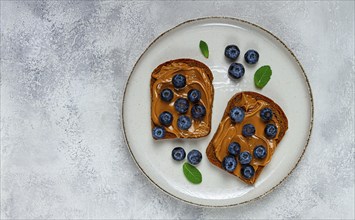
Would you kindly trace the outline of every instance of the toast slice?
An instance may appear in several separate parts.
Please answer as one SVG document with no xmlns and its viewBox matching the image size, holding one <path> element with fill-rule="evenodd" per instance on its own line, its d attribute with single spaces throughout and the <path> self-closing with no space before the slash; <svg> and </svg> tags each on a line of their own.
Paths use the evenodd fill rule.
<svg viewBox="0 0 355 220">
<path fill-rule="evenodd" d="M 227 172 L 222 164 L 225 157 L 232 154 L 228 151 L 228 147 L 231 142 L 236 142 L 240 144 L 240 153 L 234 156 L 237 162 L 237 165 L 234 171 L 230 171 L 230 173 L 238 177 L 247 184 L 254 184 L 265 166 L 269 163 L 276 148 L 284 136 L 288 128 L 288 121 L 286 116 L 281 107 L 269 98 L 255 92 L 240 92 L 233 96 L 228 103 L 221 121 L 218 128 L 206 150 L 207 157 L 211 163 Z M 242 165 L 239 156 L 241 152 L 245 152 L 245 151 L 249 152 L 252 157 L 249 165 L 253 167 L 255 173 L 249 179 L 242 175 L 242 168 L 246 165 Z M 230 116 L 230 113 L 233 107 L 241 107 L 245 112 L 245 118 L 239 123 L 233 121 Z M 277 132 L 274 138 L 267 137 L 264 129 L 267 124 L 274 124 L 277 128 Z M 244 137 L 242 130 L 244 125 L 251 124 L 255 126 L 255 134 L 250 137 Z M 262 145 L 266 148 L 266 157 L 262 159 L 258 159 L 254 154 L 254 147 Z M 268 108 L 272 110 L 272 119 L 267 122 L 261 118 L 260 111 L 265 108 Z"/>
<path fill-rule="evenodd" d="M 206 65 L 199 61 L 191 59 L 177 59 L 175 60 L 171 60 L 161 64 L 155 68 L 151 75 L 150 87 L 151 97 L 151 127 L 153 132 L 155 128 L 159 128 L 163 129 L 165 134 L 158 138 L 153 135 L 153 139 L 193 138 L 198 138 L 206 136 L 210 133 L 211 127 L 212 105 L 213 107 L 214 89 L 212 83 L 213 79 L 213 75 L 210 69 Z M 182 98 L 186 101 L 188 101 L 188 111 L 181 113 L 176 110 L 175 103 L 179 98 Z M 177 88 L 173 84 L 173 77 L 178 74 L 183 75 L 186 79 L 186 85 L 181 88 Z M 178 120 L 181 115 L 187 116 L 191 121 L 191 127 L 182 129 L 178 125 Z M 192 117 L 192 109 L 196 104 L 201 105 L 205 108 L 205 113 L 200 115 L 202 117 Z M 172 117 L 172 122 L 165 125 L 160 121 L 159 116 L 164 112 L 169 112 Z M 188 97 L 189 91 L 193 89 L 200 91 L 200 99 L 192 103 Z M 172 90 L 173 98 L 170 100 L 163 100 L 162 95 L 162 91 L 166 89 Z"/>
</svg>

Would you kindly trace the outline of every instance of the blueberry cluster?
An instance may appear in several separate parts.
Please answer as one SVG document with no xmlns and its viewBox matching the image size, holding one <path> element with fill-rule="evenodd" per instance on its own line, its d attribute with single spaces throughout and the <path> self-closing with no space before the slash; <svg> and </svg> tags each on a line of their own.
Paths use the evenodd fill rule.
<svg viewBox="0 0 355 220">
<path fill-rule="evenodd" d="M 196 165 L 200 163 L 202 159 L 202 155 L 201 152 L 195 149 L 193 149 L 188 153 L 187 158 L 188 162 L 193 165 Z M 177 147 L 173 149 L 172 154 L 172 158 L 177 161 L 181 161 L 185 159 L 186 155 L 186 154 L 185 150 L 181 147 Z"/>
<path fill-rule="evenodd" d="M 233 79 L 239 79 L 244 76 L 245 70 L 244 66 L 240 63 L 233 62 L 230 66 L 228 70 L 228 72 L 229 76 Z M 240 51 L 237 45 L 228 45 L 225 49 L 224 53 L 227 58 L 233 61 L 237 59 L 240 54 Z M 254 64 L 258 62 L 259 56 L 258 52 L 252 49 L 247 51 L 244 55 L 244 58 L 247 64 Z"/>
<path fill-rule="evenodd" d="M 271 109 L 269 108 L 263 108 L 260 112 L 260 118 L 266 123 L 267 123 L 264 130 L 265 135 L 270 139 L 275 138 L 275 137 L 277 134 L 278 129 L 277 128 L 274 124 L 269 123 L 271 120 L 273 116 L 273 113 Z"/>
<path fill-rule="evenodd" d="M 266 123 L 267 123 L 264 130 L 265 135 L 270 139 L 274 138 L 276 136 L 277 132 L 277 127 L 273 124 L 268 122 L 270 122 L 271 121 L 273 114 L 272 110 L 269 108 L 263 108 L 260 112 L 260 118 Z M 235 123 L 240 123 L 244 120 L 245 114 L 245 110 L 241 107 L 233 107 L 230 111 L 229 116 L 232 122 Z M 255 134 L 256 130 L 253 124 L 244 124 L 242 130 L 242 135 L 245 137 L 251 137 Z"/>
<path fill-rule="evenodd" d="M 247 151 L 241 152 L 241 147 L 239 143 L 235 142 L 231 142 L 228 147 L 228 155 L 224 158 L 222 162 L 222 166 L 225 170 L 229 172 L 233 172 L 237 168 L 238 160 L 241 166 L 240 172 L 242 176 L 247 179 L 249 179 L 253 177 L 255 173 L 255 168 L 249 164 L 253 158 L 261 160 L 267 156 L 267 149 L 262 145 L 258 145 L 254 148 L 252 153 Z M 272 110 L 269 108 L 263 108 L 260 112 L 260 116 L 261 120 L 267 123 L 265 127 L 264 132 L 267 138 L 274 138 L 277 133 L 277 128 L 274 124 L 268 123 L 271 121 L 273 114 Z M 233 107 L 231 110 L 229 115 L 233 123 L 240 123 L 244 120 L 245 114 L 245 110 L 241 107 Z M 245 124 L 242 129 L 242 135 L 247 138 L 253 136 L 255 133 L 255 127 L 251 124 Z"/>
<path fill-rule="evenodd" d="M 238 160 L 241 165 L 241 173 L 244 178 L 249 179 L 253 177 L 255 172 L 254 168 L 250 164 L 250 163 L 252 159 L 252 155 L 248 152 L 247 151 L 241 152 L 241 147 L 239 143 L 235 142 L 231 142 L 228 147 L 228 152 L 229 154 L 224 158 L 222 162 L 222 166 L 226 171 L 231 172 L 235 172 L 233 171 L 237 168 Z M 254 149 L 254 151 L 259 147 L 263 147 L 264 149 L 266 148 L 260 145 Z M 255 158 L 260 158 L 258 157 L 254 154 Z"/>
<path fill-rule="evenodd" d="M 206 114 L 206 107 L 199 103 L 201 96 L 201 92 L 196 89 L 191 89 L 188 93 L 186 98 L 179 98 L 175 100 L 174 104 L 174 108 L 180 115 L 177 120 L 177 125 L 179 129 L 184 130 L 188 130 L 192 126 L 192 122 L 191 118 L 185 115 L 188 111 L 190 107 L 190 102 L 192 105 L 191 110 L 191 114 L 192 118 L 198 120 L 202 120 Z M 160 139 L 165 137 L 166 131 L 164 127 L 167 127 L 171 125 L 173 121 L 173 115 L 167 111 L 163 111 L 159 116 L 159 121 L 162 126 L 157 126 L 152 129 L 152 134 L 155 139 Z M 186 87 L 186 77 L 181 74 L 176 74 L 172 79 L 172 83 L 175 89 L 180 89 Z M 161 100 L 165 102 L 169 102 L 173 100 L 174 94 L 171 89 L 166 88 L 161 91 L 160 96 Z"/>
<path fill-rule="evenodd" d="M 241 152 L 241 147 L 239 143 L 235 142 L 231 142 L 228 147 L 228 155 L 224 158 L 222 162 L 222 166 L 226 171 L 230 172 L 234 172 L 237 167 L 238 162 L 238 160 L 241 166 L 240 170 L 241 174 L 244 178 L 249 179 L 253 177 L 255 173 L 255 169 L 250 164 L 254 155 L 254 158 L 259 159 L 263 159 L 265 158 L 267 154 L 267 150 L 266 149 L 263 145 L 259 145 L 254 148 L 253 152 L 253 156 L 248 151 L 245 151 Z"/>
</svg>

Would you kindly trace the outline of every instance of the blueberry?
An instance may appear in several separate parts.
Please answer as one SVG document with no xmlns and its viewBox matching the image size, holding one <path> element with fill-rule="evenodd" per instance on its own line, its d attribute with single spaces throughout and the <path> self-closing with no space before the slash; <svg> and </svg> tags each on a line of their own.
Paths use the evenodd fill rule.
<svg viewBox="0 0 355 220">
<path fill-rule="evenodd" d="M 235 45 L 229 45 L 225 48 L 225 52 L 224 53 L 227 58 L 234 60 L 236 60 L 240 53 L 240 52 L 239 48 Z"/>
<path fill-rule="evenodd" d="M 181 147 L 175 147 L 172 152 L 172 156 L 174 160 L 178 161 L 182 161 L 184 159 L 186 155 L 185 150 Z"/>
<path fill-rule="evenodd" d="M 202 119 L 206 114 L 206 109 L 203 105 L 199 104 L 195 104 L 191 109 L 191 114 L 194 119 Z"/>
<path fill-rule="evenodd" d="M 245 54 L 244 56 L 245 60 L 248 64 L 254 64 L 258 62 L 259 56 L 258 52 L 254 50 L 248 50 Z"/>
<path fill-rule="evenodd" d="M 200 151 L 193 149 L 195 150 L 192 150 L 188 153 L 187 158 L 188 162 L 193 165 L 196 165 L 200 163 L 202 159 L 202 155 Z"/>
<path fill-rule="evenodd" d="M 250 165 L 244 165 L 243 167 L 242 165 L 241 172 L 242 176 L 247 179 L 251 179 L 254 176 L 255 172 L 254 168 Z"/>
<path fill-rule="evenodd" d="M 168 89 L 165 89 L 161 91 L 160 96 L 162 100 L 166 102 L 170 102 L 173 98 L 173 94 L 172 90 Z"/>
<path fill-rule="evenodd" d="M 276 136 L 277 132 L 277 127 L 273 124 L 267 124 L 264 131 L 266 136 L 269 138 L 274 138 Z"/>
<path fill-rule="evenodd" d="M 237 165 L 237 161 L 235 157 L 231 155 L 229 155 L 225 157 L 222 162 L 222 167 L 229 172 L 233 172 L 236 169 Z"/>
<path fill-rule="evenodd" d="M 269 108 L 263 108 L 260 112 L 260 117 L 261 117 L 263 121 L 267 122 L 271 120 L 273 116 L 273 113 L 271 109 Z"/>
<path fill-rule="evenodd" d="M 191 127 L 192 123 L 190 118 L 187 116 L 182 115 L 181 117 L 180 115 L 177 121 L 177 124 L 180 129 L 183 130 L 187 130 Z"/>
<path fill-rule="evenodd" d="M 195 89 L 191 89 L 188 93 L 188 100 L 193 103 L 197 103 L 200 99 L 201 98 L 201 94 L 199 90 Z"/>
<path fill-rule="evenodd" d="M 244 75 L 245 71 L 244 66 L 242 64 L 238 63 L 232 63 L 229 68 L 228 71 L 229 76 L 233 78 L 234 79 L 239 79 Z"/>
<path fill-rule="evenodd" d="M 250 137 L 254 135 L 255 133 L 255 127 L 251 124 L 245 124 L 242 129 L 242 133 L 244 137 Z"/>
<path fill-rule="evenodd" d="M 239 143 L 235 142 L 233 142 L 229 144 L 228 148 L 228 152 L 232 155 L 237 156 L 240 152 L 241 147 Z"/>
<path fill-rule="evenodd" d="M 166 111 L 165 111 L 159 115 L 159 120 L 162 125 L 166 126 L 170 126 L 173 120 L 173 118 L 172 114 Z"/>
<path fill-rule="evenodd" d="M 244 110 L 240 107 L 236 107 L 232 108 L 229 115 L 232 121 L 235 122 L 239 123 L 243 121 L 245 114 Z"/>
<path fill-rule="evenodd" d="M 264 146 L 260 145 L 259 145 L 255 147 L 253 153 L 255 158 L 262 159 L 264 159 L 266 157 L 267 153 L 266 148 Z"/>
<path fill-rule="evenodd" d="M 185 87 L 186 83 L 186 77 L 180 74 L 177 74 L 173 77 L 172 82 L 175 88 L 181 88 Z"/>
<path fill-rule="evenodd" d="M 160 139 L 165 137 L 165 133 L 166 133 L 165 129 L 162 127 L 157 127 L 159 126 L 155 127 L 154 127 L 152 131 L 153 138 L 156 139 Z"/>
<path fill-rule="evenodd" d="M 251 154 L 249 152 L 245 151 L 243 152 L 241 152 L 239 156 L 239 161 L 242 165 L 249 164 L 251 162 L 252 158 Z"/>
<path fill-rule="evenodd" d="M 180 98 L 175 101 L 174 106 L 176 111 L 183 114 L 187 112 L 189 107 L 189 103 L 187 99 L 183 98 Z"/>
</svg>

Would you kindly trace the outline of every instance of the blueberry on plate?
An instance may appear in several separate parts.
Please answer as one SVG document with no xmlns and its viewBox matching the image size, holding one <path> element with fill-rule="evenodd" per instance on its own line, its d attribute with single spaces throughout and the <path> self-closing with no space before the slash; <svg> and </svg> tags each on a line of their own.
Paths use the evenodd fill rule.
<svg viewBox="0 0 355 220">
<path fill-rule="evenodd" d="M 259 56 L 258 52 L 254 50 L 248 50 L 245 54 L 244 56 L 245 60 L 248 64 L 254 64 L 258 62 Z"/>
<path fill-rule="evenodd" d="M 229 172 L 233 172 L 236 169 L 237 165 L 237 161 L 235 157 L 231 155 L 229 155 L 225 157 L 222 162 L 222 167 Z"/>
<path fill-rule="evenodd" d="M 271 109 L 269 108 L 263 108 L 260 112 L 260 117 L 261 117 L 263 121 L 267 122 L 271 120 L 273 116 L 273 113 Z"/>
<path fill-rule="evenodd" d="M 250 165 L 244 165 L 243 167 L 242 165 L 241 172 L 242 176 L 247 179 L 251 179 L 254 176 L 255 172 L 254 168 Z"/>
<path fill-rule="evenodd" d="M 233 143 L 230 143 L 228 147 L 228 151 L 231 155 L 236 156 L 240 153 L 240 151 L 241 147 L 239 143 L 235 142 L 231 142 Z"/>
<path fill-rule="evenodd" d="M 164 128 L 162 127 L 156 126 L 158 127 L 154 127 L 152 131 L 152 135 L 154 139 L 160 139 L 165 137 L 166 132 Z"/>
<path fill-rule="evenodd" d="M 183 98 L 180 98 L 175 101 L 174 106 L 175 110 L 180 113 L 183 114 L 187 112 L 189 107 L 189 103 L 187 99 Z"/>
<path fill-rule="evenodd" d="M 232 60 L 236 60 L 240 53 L 240 52 L 239 48 L 235 45 L 229 45 L 225 48 L 225 52 L 224 53 L 226 57 Z"/>
<path fill-rule="evenodd" d="M 266 157 L 267 153 L 267 152 L 266 148 L 262 145 L 259 145 L 255 147 L 253 153 L 255 158 L 262 159 L 264 159 Z"/>
<path fill-rule="evenodd" d="M 232 63 L 229 68 L 228 71 L 229 76 L 233 78 L 234 79 L 239 79 L 244 75 L 245 71 L 244 66 L 242 64 L 238 63 Z"/>
<path fill-rule="evenodd" d="M 185 150 L 181 147 L 175 147 L 172 152 L 172 156 L 174 160 L 178 161 L 182 161 L 184 159 L 186 155 Z"/>
<path fill-rule="evenodd" d="M 267 124 L 264 130 L 265 134 L 268 138 L 274 138 L 276 136 L 277 132 L 277 127 L 273 124 Z"/>
<path fill-rule="evenodd" d="M 181 88 L 185 87 L 186 83 L 186 77 L 181 74 L 177 74 L 173 77 L 172 82 L 175 88 Z"/>
<path fill-rule="evenodd" d="M 231 110 L 229 115 L 232 121 L 238 123 L 242 122 L 244 118 L 245 114 L 244 110 L 240 107 L 233 107 Z"/>
<path fill-rule="evenodd" d="M 161 99 L 166 102 L 170 102 L 173 98 L 173 94 L 172 90 L 168 89 L 163 89 L 160 94 Z"/>
<path fill-rule="evenodd" d="M 255 127 L 251 124 L 245 124 L 242 129 L 242 133 L 244 137 L 250 137 L 254 135 L 255 133 Z"/>
<path fill-rule="evenodd" d="M 250 163 L 252 159 L 252 155 L 249 152 L 245 151 L 243 153 L 242 151 L 239 155 L 239 162 L 243 165 L 248 164 Z"/>
<path fill-rule="evenodd" d="M 166 111 L 162 112 L 159 116 L 159 121 L 162 125 L 166 126 L 170 126 L 173 120 L 173 118 L 172 114 Z"/>
<path fill-rule="evenodd" d="M 200 163 L 202 159 L 202 155 L 201 152 L 195 149 L 192 150 L 188 153 L 187 158 L 188 162 L 193 165 L 196 165 Z"/>
<path fill-rule="evenodd" d="M 200 99 L 201 98 L 201 94 L 199 90 L 195 89 L 191 89 L 188 93 L 188 100 L 193 103 L 197 103 Z"/>
<path fill-rule="evenodd" d="M 177 124 L 180 129 L 183 130 L 187 130 L 191 127 L 192 123 L 190 118 L 188 116 L 182 115 L 181 117 L 180 115 L 177 121 Z"/>
<path fill-rule="evenodd" d="M 191 114 L 194 119 L 202 119 L 206 114 L 206 109 L 203 105 L 199 104 L 195 104 L 191 109 Z"/>
</svg>

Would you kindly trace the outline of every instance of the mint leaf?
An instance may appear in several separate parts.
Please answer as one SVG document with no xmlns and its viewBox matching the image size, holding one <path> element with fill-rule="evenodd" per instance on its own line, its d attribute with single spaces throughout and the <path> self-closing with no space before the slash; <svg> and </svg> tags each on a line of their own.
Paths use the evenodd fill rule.
<svg viewBox="0 0 355 220">
<path fill-rule="evenodd" d="M 254 82 L 256 86 L 257 87 L 261 89 L 262 88 L 267 84 L 270 79 L 272 74 L 272 70 L 271 70 L 270 66 L 266 65 L 259 68 L 255 73 L 254 78 Z"/>
<path fill-rule="evenodd" d="M 199 44 L 200 49 L 204 57 L 208 58 L 209 56 L 209 51 L 207 43 L 201 40 Z"/>
<path fill-rule="evenodd" d="M 199 170 L 195 167 L 186 162 L 183 165 L 183 171 L 185 176 L 191 183 L 198 184 L 202 182 L 202 176 Z"/>
</svg>

